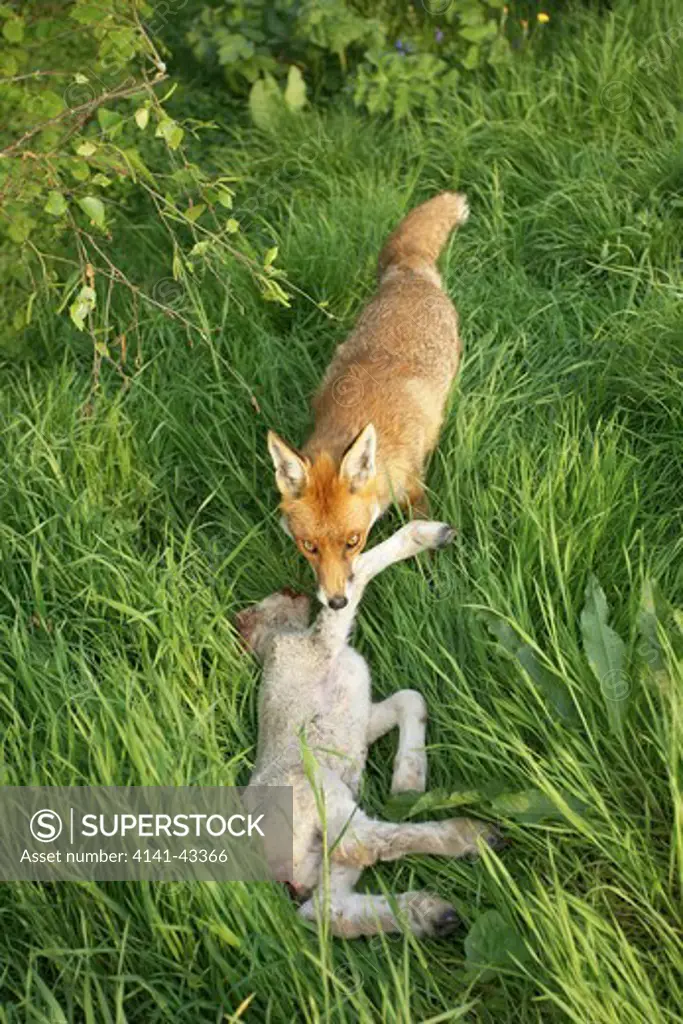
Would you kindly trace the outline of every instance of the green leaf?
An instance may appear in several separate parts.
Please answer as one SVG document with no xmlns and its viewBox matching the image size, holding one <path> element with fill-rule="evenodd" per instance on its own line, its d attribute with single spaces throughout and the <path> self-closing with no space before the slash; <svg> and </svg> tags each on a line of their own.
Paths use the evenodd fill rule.
<svg viewBox="0 0 683 1024">
<path fill-rule="evenodd" d="M 665 632 L 667 642 L 670 646 L 675 659 L 683 659 L 683 621 L 680 611 L 673 608 L 663 595 L 659 587 L 654 581 L 648 579 L 644 582 L 637 622 L 640 639 L 637 650 L 640 659 L 662 683 L 670 677 L 664 647 L 660 639 L 661 631 Z"/>
<path fill-rule="evenodd" d="M 62 299 L 56 311 L 59 316 L 66 307 L 71 297 L 76 291 L 82 280 L 80 269 L 75 269 L 63 284 L 61 289 L 62 295 Z"/>
<path fill-rule="evenodd" d="M 165 118 L 158 125 L 155 133 L 155 137 L 160 137 L 164 139 L 171 150 L 177 149 L 180 145 L 184 136 L 184 130 L 173 120 L 169 118 Z"/>
<path fill-rule="evenodd" d="M 84 141 L 77 147 L 76 152 L 79 155 L 85 157 L 89 157 L 93 155 L 97 150 L 96 145 L 89 141 Z"/>
<path fill-rule="evenodd" d="M 275 246 L 267 250 L 264 259 L 264 267 L 267 268 L 273 263 L 276 258 L 278 254 L 278 246 Z"/>
<path fill-rule="evenodd" d="M 15 44 L 19 43 L 23 40 L 24 30 L 24 23 L 22 18 L 15 17 L 5 21 L 3 28 L 3 35 L 8 42 Z"/>
<path fill-rule="evenodd" d="M 136 148 L 127 148 L 118 150 L 127 163 L 133 181 L 137 181 L 138 176 L 144 178 L 151 183 L 155 183 L 155 180 L 141 156 Z"/>
<path fill-rule="evenodd" d="M 484 610 L 479 613 L 478 618 L 485 624 L 501 645 L 510 654 L 515 655 L 520 646 L 520 641 L 517 633 L 507 621 L 494 613 Z"/>
<path fill-rule="evenodd" d="M 481 915 L 473 924 L 465 940 L 466 963 L 470 970 L 477 971 L 481 981 L 491 980 L 501 968 L 513 967 L 516 961 L 526 961 L 530 955 L 521 937 L 515 928 L 496 910 L 490 910 Z"/>
<path fill-rule="evenodd" d="M 208 251 L 212 243 L 210 239 L 206 239 L 195 243 L 189 253 L 190 256 L 202 256 Z"/>
<path fill-rule="evenodd" d="M 259 283 L 264 301 L 271 302 L 275 302 L 288 308 L 292 305 L 287 294 L 277 281 L 270 278 L 266 278 L 260 277 Z"/>
<path fill-rule="evenodd" d="M 223 187 L 218 190 L 217 198 L 220 205 L 227 209 L 232 209 L 233 203 L 233 193 L 228 189 Z"/>
<path fill-rule="evenodd" d="M 461 24 L 470 25 L 479 25 L 484 23 L 485 19 L 485 8 L 482 0 L 458 0 L 457 7 L 459 17 Z"/>
<path fill-rule="evenodd" d="M 386 802 L 382 811 L 382 816 L 392 821 L 403 821 L 409 817 L 414 807 L 424 794 L 410 791 L 392 794 Z"/>
<path fill-rule="evenodd" d="M 90 169 L 87 163 L 83 160 L 72 160 L 69 164 L 69 168 L 72 175 L 77 181 L 82 181 L 87 180 L 90 176 Z"/>
<path fill-rule="evenodd" d="M 200 203 L 186 209 L 184 215 L 186 219 L 193 223 L 198 220 L 207 208 L 206 204 Z"/>
<path fill-rule="evenodd" d="M 88 286 L 83 286 L 80 291 L 77 297 L 70 307 L 69 312 L 71 319 L 79 331 L 85 330 L 85 321 L 89 313 L 95 308 L 96 302 L 96 293 L 94 289 Z"/>
<path fill-rule="evenodd" d="M 625 645 L 622 639 L 608 624 L 608 607 L 605 595 L 597 579 L 592 575 L 585 591 L 585 604 L 581 614 L 581 627 L 584 649 L 592 671 L 599 683 L 605 701 L 611 732 L 623 733 L 623 723 L 628 707 L 630 691 L 630 684 L 624 672 Z"/>
<path fill-rule="evenodd" d="M 288 72 L 287 82 L 284 94 L 284 98 L 288 108 L 293 111 L 297 111 L 303 108 L 306 103 L 306 85 L 300 70 L 296 65 L 290 65 Z"/>
<path fill-rule="evenodd" d="M 387 802 L 383 810 L 384 815 L 392 820 L 404 820 L 428 813 L 432 814 L 437 811 L 447 810 L 468 805 L 479 805 L 485 801 L 485 794 L 479 789 L 464 786 L 456 789 L 438 789 L 429 791 L 425 793 L 413 792 L 406 792 L 392 795 Z"/>
<path fill-rule="evenodd" d="M 21 244 L 27 240 L 33 230 L 37 225 L 35 220 L 23 212 L 11 213 L 11 220 L 7 229 L 8 237 L 17 244 Z"/>
<path fill-rule="evenodd" d="M 239 230 L 239 221 L 234 218 L 231 218 L 227 220 L 225 227 L 228 234 L 236 234 Z"/>
<path fill-rule="evenodd" d="M 577 723 L 578 715 L 569 690 L 564 682 L 556 676 L 543 665 L 533 649 L 529 644 L 524 644 L 516 651 L 516 656 L 523 669 L 536 685 L 558 716 L 564 720 L 566 724 Z"/>
<path fill-rule="evenodd" d="M 277 121 L 282 116 L 283 104 L 283 98 L 275 80 L 269 73 L 264 78 L 257 80 L 251 88 L 249 96 L 249 107 L 252 120 L 257 127 L 265 131 L 271 131 L 276 127 Z"/>
<path fill-rule="evenodd" d="M 465 56 L 462 61 L 463 66 L 468 70 L 473 70 L 478 66 L 480 58 L 480 50 L 478 45 L 474 44 L 469 47 L 469 48 Z"/>
<path fill-rule="evenodd" d="M 40 96 L 40 103 L 41 115 L 47 119 L 58 116 L 65 108 L 64 98 L 52 90 L 44 90 Z"/>
<path fill-rule="evenodd" d="M 0 74 L 4 77 L 12 77 L 18 73 L 19 67 L 15 54 L 8 51 L 4 53 L 0 53 Z"/>
<path fill-rule="evenodd" d="M 59 217 L 63 215 L 67 209 L 67 204 L 63 195 L 57 191 L 51 191 L 48 196 L 48 200 L 43 208 L 46 213 Z"/>
<path fill-rule="evenodd" d="M 112 180 L 105 175 L 101 173 L 96 173 L 92 179 L 92 183 L 105 188 L 112 184 Z"/>
<path fill-rule="evenodd" d="M 99 198 L 92 196 L 86 196 L 77 199 L 77 203 L 93 224 L 102 229 L 105 229 L 105 206 Z"/>
<path fill-rule="evenodd" d="M 86 25 L 93 24 L 101 20 L 102 16 L 102 8 L 98 3 L 91 4 L 80 4 L 72 5 L 69 12 L 69 16 L 80 23 Z"/>
<path fill-rule="evenodd" d="M 641 601 L 637 622 L 641 641 L 638 651 L 643 660 L 653 672 L 663 671 L 666 667 L 658 634 L 658 623 L 664 623 L 668 616 L 665 604 L 657 586 L 653 581 L 647 579 L 643 586 Z"/>
<path fill-rule="evenodd" d="M 491 802 L 491 811 L 493 815 L 511 818 L 523 823 L 538 823 L 545 820 L 566 820 L 566 816 L 561 807 L 539 789 L 532 788 L 518 792 L 504 792 L 494 797 Z M 562 798 L 571 810 L 580 815 L 584 814 L 587 809 L 585 805 L 575 798 L 571 796 L 563 794 Z"/>
<path fill-rule="evenodd" d="M 517 660 L 524 671 L 531 679 L 556 713 L 567 724 L 575 724 L 579 719 L 569 691 L 563 681 L 543 665 L 533 648 L 528 644 L 521 641 L 518 635 L 511 625 L 499 616 L 487 611 L 482 611 L 478 615 L 505 650 Z"/>
<path fill-rule="evenodd" d="M 149 121 L 149 110 L 145 107 L 140 107 L 135 112 L 134 117 L 137 125 L 142 131 L 146 128 Z"/>
<path fill-rule="evenodd" d="M 254 45 L 250 40 L 240 33 L 227 33 L 221 35 L 218 50 L 218 60 L 220 65 L 227 65 L 249 60 L 254 53 Z"/>
<path fill-rule="evenodd" d="M 113 135 L 120 134 L 123 124 L 123 118 L 117 111 L 110 110 L 105 107 L 100 107 L 97 111 L 97 119 L 100 126 L 104 132 Z"/>
<path fill-rule="evenodd" d="M 496 35 L 498 30 L 497 24 L 494 20 L 490 20 L 482 25 L 471 25 L 460 28 L 459 35 L 466 40 L 472 43 L 478 44 Z"/>
<path fill-rule="evenodd" d="M 649 579 L 644 582 L 637 622 L 641 641 L 639 652 L 643 659 L 654 671 L 661 670 L 664 666 L 658 634 L 658 623 L 659 619 L 655 602 L 655 586 Z"/>
</svg>

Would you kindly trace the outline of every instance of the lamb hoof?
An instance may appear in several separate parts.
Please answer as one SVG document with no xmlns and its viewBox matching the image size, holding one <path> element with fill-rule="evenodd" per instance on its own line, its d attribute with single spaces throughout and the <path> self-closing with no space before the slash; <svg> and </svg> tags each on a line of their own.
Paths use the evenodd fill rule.
<svg viewBox="0 0 683 1024">
<path fill-rule="evenodd" d="M 448 524 L 444 524 L 437 540 L 437 547 L 442 548 L 447 546 L 452 543 L 456 535 L 456 529 Z"/>
<path fill-rule="evenodd" d="M 412 530 L 412 538 L 422 550 L 430 549 L 434 550 L 443 548 L 451 543 L 456 535 L 456 531 L 450 524 L 437 521 L 421 521 L 413 520 L 410 526 Z"/>
<path fill-rule="evenodd" d="M 492 829 L 490 833 L 486 838 L 487 845 L 495 852 L 499 852 L 507 848 L 511 845 L 510 840 L 497 829 Z"/>
<path fill-rule="evenodd" d="M 433 894 L 426 892 L 419 892 L 412 894 L 407 894 L 410 918 L 410 926 L 415 935 L 423 937 L 444 937 L 450 934 L 459 927 L 460 921 L 456 912 L 452 905 L 445 900 Z"/>
<path fill-rule="evenodd" d="M 448 936 L 458 929 L 460 925 L 460 920 L 456 912 L 453 908 L 447 908 L 436 920 L 433 924 L 433 932 L 434 936 L 440 938 Z"/>
<path fill-rule="evenodd" d="M 478 834 L 478 840 L 483 843 L 495 852 L 500 852 L 507 847 L 510 843 L 501 833 L 498 829 L 492 826 L 487 826 Z M 476 848 L 471 848 L 465 855 L 465 859 L 472 861 L 478 860 L 480 855 L 480 849 Z"/>
</svg>

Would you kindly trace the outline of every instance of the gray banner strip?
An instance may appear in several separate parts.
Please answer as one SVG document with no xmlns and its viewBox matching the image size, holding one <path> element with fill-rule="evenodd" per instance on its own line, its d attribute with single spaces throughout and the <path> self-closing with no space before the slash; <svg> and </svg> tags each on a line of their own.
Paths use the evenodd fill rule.
<svg viewBox="0 0 683 1024">
<path fill-rule="evenodd" d="M 110 881 L 139 880 L 286 881 L 292 878 L 292 792 L 290 787 L 5 787 L 0 787 L 0 881 Z"/>
</svg>

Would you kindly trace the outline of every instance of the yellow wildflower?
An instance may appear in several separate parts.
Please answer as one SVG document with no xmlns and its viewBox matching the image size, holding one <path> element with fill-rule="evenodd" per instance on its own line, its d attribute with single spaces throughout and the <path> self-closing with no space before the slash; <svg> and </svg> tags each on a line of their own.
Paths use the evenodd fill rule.
<svg viewBox="0 0 683 1024">
<path fill-rule="evenodd" d="M 543 12 L 539 12 L 537 15 L 537 21 L 542 24 L 549 23 L 550 17 L 547 13 Z"/>
</svg>

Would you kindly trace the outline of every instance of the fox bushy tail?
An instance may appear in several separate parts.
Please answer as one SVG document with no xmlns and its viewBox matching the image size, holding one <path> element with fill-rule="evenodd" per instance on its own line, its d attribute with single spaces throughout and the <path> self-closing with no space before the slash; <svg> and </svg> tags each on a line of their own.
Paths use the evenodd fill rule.
<svg viewBox="0 0 683 1024">
<path fill-rule="evenodd" d="M 469 215 L 469 206 L 465 195 L 461 193 L 443 192 L 415 208 L 402 220 L 386 242 L 379 256 L 378 269 L 380 278 L 391 268 L 419 271 L 433 266 L 446 243 L 452 230 L 466 221 Z"/>
</svg>

